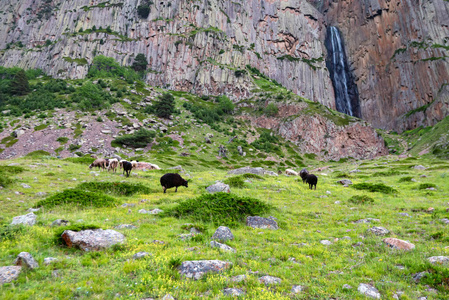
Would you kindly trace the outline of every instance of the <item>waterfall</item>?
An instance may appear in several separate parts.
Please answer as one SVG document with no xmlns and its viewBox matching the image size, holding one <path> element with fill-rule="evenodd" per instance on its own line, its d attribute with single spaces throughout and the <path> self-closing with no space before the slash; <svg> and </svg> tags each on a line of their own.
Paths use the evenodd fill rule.
<svg viewBox="0 0 449 300">
<path fill-rule="evenodd" d="M 337 111 L 353 116 L 360 117 L 360 111 L 357 87 L 354 82 L 352 74 L 350 73 L 347 61 L 343 42 L 339 31 L 336 27 L 330 26 L 328 29 L 325 44 L 328 52 L 328 56 L 326 60 L 326 64 L 333 84 Z"/>
</svg>

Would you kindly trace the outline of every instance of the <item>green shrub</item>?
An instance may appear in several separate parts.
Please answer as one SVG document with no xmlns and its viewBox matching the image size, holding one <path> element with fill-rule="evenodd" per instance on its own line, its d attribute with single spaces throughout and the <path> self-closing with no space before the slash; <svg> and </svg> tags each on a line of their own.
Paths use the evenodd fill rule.
<svg viewBox="0 0 449 300">
<path fill-rule="evenodd" d="M 56 141 L 57 141 L 61 144 L 66 144 L 68 142 L 69 138 L 67 137 L 58 137 Z"/>
<path fill-rule="evenodd" d="M 111 142 L 120 145 L 124 145 L 136 148 L 141 148 L 145 147 L 151 142 L 152 142 L 156 134 L 154 131 L 150 131 L 142 128 L 133 134 L 129 134 L 121 136 Z"/>
<path fill-rule="evenodd" d="M 243 177 L 239 176 L 236 176 L 228 178 L 223 181 L 224 183 L 229 185 L 230 187 L 237 188 L 243 188 L 245 187 L 245 183 Z"/>
<path fill-rule="evenodd" d="M 261 176 L 256 174 L 248 173 L 244 173 L 246 174 L 242 174 L 241 176 L 246 179 L 254 179 L 263 180 L 265 179 Z"/>
<path fill-rule="evenodd" d="M 26 226 L 22 225 L 5 225 L 7 224 L 0 226 L 0 242 L 4 241 L 5 240 L 13 240 L 20 234 L 25 232 L 26 228 Z"/>
<path fill-rule="evenodd" d="M 351 175 L 344 172 L 338 171 L 334 173 L 335 177 L 340 178 L 352 178 L 352 176 Z"/>
<path fill-rule="evenodd" d="M 81 145 L 70 144 L 68 148 L 69 151 L 73 152 L 81 148 Z"/>
<path fill-rule="evenodd" d="M 366 195 L 356 195 L 354 196 L 350 197 L 348 201 L 355 204 L 370 204 L 374 203 L 374 199 Z"/>
<path fill-rule="evenodd" d="M 173 95 L 169 93 L 165 93 L 160 96 L 159 95 L 159 99 L 153 106 L 155 113 L 158 117 L 165 118 L 169 118 L 175 111 L 175 100 Z"/>
<path fill-rule="evenodd" d="M 53 240 L 56 245 L 66 245 L 63 239 L 62 238 L 62 234 L 67 230 L 76 231 L 76 232 L 84 230 L 93 229 L 98 229 L 101 227 L 100 226 L 92 224 L 76 224 L 72 225 L 59 227 L 55 230 Z"/>
<path fill-rule="evenodd" d="M 104 193 L 108 193 L 117 195 L 122 196 L 129 196 L 137 193 L 144 194 L 148 194 L 153 190 L 139 183 L 135 184 L 118 182 L 86 182 L 80 184 L 76 187 L 77 189 L 89 191 L 93 192 L 97 191 L 101 191 Z"/>
<path fill-rule="evenodd" d="M 120 202 L 116 199 L 106 195 L 100 193 L 90 192 L 74 189 L 68 189 L 56 194 L 38 202 L 34 207 L 37 208 L 37 207 L 52 208 L 59 205 L 71 205 L 71 207 L 75 206 L 80 208 L 89 207 L 112 207 L 118 205 Z"/>
<path fill-rule="evenodd" d="M 436 188 L 436 185 L 431 183 L 423 183 L 419 185 L 418 188 L 419 190 L 423 190 L 429 188 Z"/>
<path fill-rule="evenodd" d="M 210 222 L 216 225 L 223 225 L 232 227 L 236 227 L 239 223 L 244 222 L 247 216 L 258 216 L 269 212 L 272 208 L 271 206 L 253 198 L 247 197 L 241 197 L 227 193 L 219 192 L 221 193 L 209 194 L 205 194 L 193 199 L 189 199 L 180 203 L 174 208 L 168 210 L 165 214 L 179 218 L 187 217 L 197 221 L 206 222 Z"/>
<path fill-rule="evenodd" d="M 410 182 L 413 178 L 412 176 L 409 176 L 405 177 L 401 177 L 398 182 Z"/>
<path fill-rule="evenodd" d="M 31 152 L 26 155 L 25 156 L 25 157 L 34 158 L 41 158 L 45 156 L 50 156 L 50 153 L 46 151 L 42 150 L 39 150 Z"/>
<path fill-rule="evenodd" d="M 69 162 L 81 164 L 86 165 L 86 166 L 91 164 L 95 159 L 89 156 L 85 156 L 81 157 L 69 157 L 64 159 L 65 161 L 69 161 Z"/>
<path fill-rule="evenodd" d="M 6 187 L 12 183 L 13 183 L 13 180 L 10 178 L 2 174 L 0 174 L 0 186 L 5 187 Z"/>
<path fill-rule="evenodd" d="M 366 183 L 360 183 L 358 184 L 353 184 L 352 187 L 358 190 L 366 190 L 370 192 L 378 192 L 386 194 L 390 194 L 398 192 L 393 188 L 385 185 L 386 184 L 380 183 L 376 184 Z"/>
<path fill-rule="evenodd" d="M 277 115 L 279 110 L 278 106 L 277 105 L 273 103 L 269 103 L 264 109 L 263 111 L 265 115 L 270 116 L 268 117 L 273 117 Z"/>
<path fill-rule="evenodd" d="M 275 135 L 268 131 L 264 130 L 261 134 L 259 138 L 259 139 L 250 144 L 257 149 L 268 153 L 271 152 L 280 151 L 280 147 L 275 144 L 279 143 L 279 140 Z"/>
<path fill-rule="evenodd" d="M 18 174 L 24 172 L 26 169 L 22 167 L 18 166 L 0 166 L 0 174 Z"/>
<path fill-rule="evenodd" d="M 388 170 L 390 171 L 382 172 L 376 172 L 371 175 L 373 177 L 382 177 L 393 176 L 406 174 L 408 173 L 401 172 L 397 170 Z"/>
</svg>

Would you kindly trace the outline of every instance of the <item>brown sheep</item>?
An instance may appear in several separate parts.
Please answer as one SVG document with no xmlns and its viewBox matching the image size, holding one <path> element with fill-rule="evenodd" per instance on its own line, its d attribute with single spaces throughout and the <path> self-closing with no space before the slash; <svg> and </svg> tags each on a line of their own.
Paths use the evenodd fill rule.
<svg viewBox="0 0 449 300">
<path fill-rule="evenodd" d="M 107 161 L 104 159 L 96 159 L 89 167 L 89 169 L 92 169 L 92 167 L 96 167 L 101 168 L 104 170 L 105 169 L 107 165 Z"/>
</svg>

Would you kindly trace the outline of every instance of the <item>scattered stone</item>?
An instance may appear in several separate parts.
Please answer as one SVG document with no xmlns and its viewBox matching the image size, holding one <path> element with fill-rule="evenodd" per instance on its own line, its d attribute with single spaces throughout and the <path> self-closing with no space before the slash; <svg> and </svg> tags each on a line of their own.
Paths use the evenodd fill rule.
<svg viewBox="0 0 449 300">
<path fill-rule="evenodd" d="M 116 231 L 112 230 L 94 229 L 96 230 L 85 230 L 77 232 L 69 230 L 64 231 L 62 237 L 65 242 L 69 248 L 75 246 L 76 246 L 85 251 L 99 250 L 107 248 L 119 243 L 123 243 L 125 239 L 124 235 Z"/>
<path fill-rule="evenodd" d="M 223 294 L 226 296 L 241 296 L 245 295 L 245 292 L 243 290 L 236 288 L 226 288 L 223 290 Z"/>
<path fill-rule="evenodd" d="M 229 246 L 215 241 L 211 241 L 210 244 L 210 246 L 214 248 L 218 248 L 224 251 L 226 251 L 236 253 L 236 250 L 233 248 Z"/>
<path fill-rule="evenodd" d="M 398 213 L 398 215 L 406 217 L 412 217 L 407 213 Z"/>
<path fill-rule="evenodd" d="M 268 286 L 269 285 L 280 284 L 282 280 L 280 278 L 267 275 L 259 278 L 259 282 L 260 282 Z"/>
<path fill-rule="evenodd" d="M 332 245 L 332 242 L 328 240 L 321 240 L 320 243 L 327 246 L 330 245 Z"/>
<path fill-rule="evenodd" d="M 246 220 L 246 225 L 252 227 L 252 228 L 271 229 L 275 230 L 279 229 L 277 222 L 275 220 L 268 218 L 264 218 L 257 216 L 248 216 Z"/>
<path fill-rule="evenodd" d="M 202 234 L 202 232 L 196 228 L 195 227 L 191 227 L 193 228 L 190 228 L 190 233 L 194 235 Z"/>
<path fill-rule="evenodd" d="M 153 240 L 153 243 L 158 244 L 164 245 L 166 243 L 163 241 L 157 240 Z"/>
<path fill-rule="evenodd" d="M 0 286 L 6 283 L 8 283 L 12 281 L 17 279 L 22 269 L 22 267 L 18 266 L 3 266 L 5 267 L 0 267 Z"/>
<path fill-rule="evenodd" d="M 52 263 L 58 261 L 58 259 L 53 257 L 46 257 L 48 258 L 44 258 L 44 264 L 47 265 L 51 264 Z"/>
<path fill-rule="evenodd" d="M 380 299 L 381 297 L 381 296 L 377 289 L 371 285 L 370 284 L 366 284 L 362 283 L 358 286 L 358 291 L 368 297 L 373 298 Z"/>
<path fill-rule="evenodd" d="M 231 281 L 234 282 L 238 283 L 243 281 L 246 280 L 246 275 L 238 275 L 231 277 Z"/>
<path fill-rule="evenodd" d="M 358 173 L 362 171 L 358 169 L 354 169 L 354 170 L 349 171 L 349 173 Z"/>
<path fill-rule="evenodd" d="M 138 211 L 138 212 L 142 214 L 158 214 L 164 211 L 157 208 L 156 208 L 152 210 L 148 210 L 142 209 Z"/>
<path fill-rule="evenodd" d="M 206 188 L 207 192 L 211 193 L 222 192 L 230 193 L 231 192 L 230 187 L 229 185 L 225 184 L 222 182 L 218 182 Z"/>
<path fill-rule="evenodd" d="M 149 255 L 149 253 L 147 252 L 139 252 L 135 254 L 134 253 L 133 258 L 134 260 L 139 259 L 141 259 Z"/>
<path fill-rule="evenodd" d="M 30 253 L 26 252 L 21 252 L 19 254 L 14 262 L 15 265 L 20 266 L 24 266 L 28 268 L 33 269 L 39 268 L 39 266 L 37 262 L 35 260 Z"/>
<path fill-rule="evenodd" d="M 58 219 L 54 221 L 51 224 L 52 227 L 59 226 L 67 226 L 70 222 L 68 220 Z"/>
<path fill-rule="evenodd" d="M 383 227 L 375 227 L 377 226 L 373 227 L 369 229 L 368 228 L 368 232 L 370 232 L 378 236 L 382 236 L 388 234 L 389 232 L 390 231 Z"/>
<path fill-rule="evenodd" d="M 33 212 L 32 212 L 25 215 L 17 216 L 13 218 L 11 225 L 17 225 L 21 224 L 29 226 L 31 226 L 35 225 L 37 217 Z"/>
<path fill-rule="evenodd" d="M 342 289 L 347 290 L 351 290 L 352 288 L 353 287 L 347 284 L 344 284 L 342 287 Z"/>
<path fill-rule="evenodd" d="M 395 266 L 397 269 L 404 270 L 405 268 L 405 266 L 401 265 L 397 265 Z"/>
<path fill-rule="evenodd" d="M 395 249 L 407 251 L 413 250 L 415 247 L 415 245 L 407 241 L 402 240 L 395 238 L 387 238 L 382 241 L 388 246 Z"/>
<path fill-rule="evenodd" d="M 441 221 L 441 222 L 445 224 L 449 224 L 449 219 L 445 218 L 439 220 Z"/>
<path fill-rule="evenodd" d="M 355 247 L 360 247 L 364 245 L 362 242 L 358 242 L 352 245 L 355 249 Z"/>
<path fill-rule="evenodd" d="M 291 291 L 294 294 L 298 294 L 304 290 L 304 286 L 298 285 L 293 285 Z"/>
<path fill-rule="evenodd" d="M 41 209 L 39 208 L 30 208 L 26 211 L 31 212 L 37 212 Z"/>
<path fill-rule="evenodd" d="M 339 183 L 342 185 L 351 185 L 353 184 L 351 180 L 347 179 L 343 179 L 336 182 Z"/>
<path fill-rule="evenodd" d="M 217 240 L 224 241 L 233 240 L 234 238 L 234 237 L 231 231 L 228 227 L 224 226 L 220 226 L 215 232 L 212 237 L 212 239 Z"/>
<path fill-rule="evenodd" d="M 449 257 L 447 256 L 435 256 L 427 258 L 428 261 L 433 264 L 444 264 L 444 265 L 449 263 Z"/>
<path fill-rule="evenodd" d="M 335 201 L 334 204 L 340 204 L 342 202 L 340 201 Z"/>
<path fill-rule="evenodd" d="M 248 173 L 259 175 L 264 175 L 265 172 L 263 168 L 259 167 L 251 168 L 253 167 L 245 167 L 237 169 L 229 171 L 228 170 L 228 174 L 237 175 Z"/>
<path fill-rule="evenodd" d="M 43 197 L 47 196 L 47 193 L 45 192 L 39 192 L 35 193 L 35 196 L 38 197 Z"/>
<path fill-rule="evenodd" d="M 218 260 L 201 260 L 197 261 L 183 261 L 179 269 L 182 277 L 189 278 L 196 280 L 198 280 L 201 278 L 207 273 L 217 273 L 229 268 L 232 264 L 231 262 L 227 262 Z"/>
<path fill-rule="evenodd" d="M 120 206 L 123 208 L 130 207 L 134 207 L 137 205 L 134 203 L 125 203 Z"/>
<path fill-rule="evenodd" d="M 195 237 L 195 234 L 190 233 L 188 234 L 182 234 L 178 235 L 178 238 L 184 241 L 190 240 L 194 235 Z"/>
<path fill-rule="evenodd" d="M 167 294 L 161 299 L 164 300 L 174 300 L 176 299 L 172 296 L 173 295 Z"/>
<path fill-rule="evenodd" d="M 121 224 L 116 226 L 115 225 L 114 229 L 127 229 L 131 230 L 132 229 L 136 229 L 137 227 L 131 224 Z"/>
<path fill-rule="evenodd" d="M 380 220 L 378 219 L 371 218 L 367 218 L 365 219 L 361 219 L 357 221 L 353 222 L 357 224 L 362 223 L 380 222 Z"/>
<path fill-rule="evenodd" d="M 264 175 L 275 176 L 276 176 L 277 178 L 278 174 L 272 171 L 266 171 L 265 170 Z"/>
<path fill-rule="evenodd" d="M 427 276 L 428 272 L 422 271 L 424 272 L 420 272 L 418 273 L 412 274 L 412 278 L 416 283 L 420 282 L 421 279 Z"/>
<path fill-rule="evenodd" d="M 419 170 L 426 170 L 426 167 L 425 167 L 421 165 L 416 165 L 418 166 L 414 166 L 413 168 Z"/>
</svg>

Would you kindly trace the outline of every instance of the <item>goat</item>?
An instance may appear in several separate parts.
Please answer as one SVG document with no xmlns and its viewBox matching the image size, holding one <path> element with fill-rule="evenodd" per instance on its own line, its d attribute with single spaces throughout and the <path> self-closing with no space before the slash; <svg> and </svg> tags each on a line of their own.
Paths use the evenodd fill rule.
<svg viewBox="0 0 449 300">
<path fill-rule="evenodd" d="M 89 167 L 89 169 L 92 169 L 94 167 L 102 168 L 104 170 L 106 166 L 106 160 L 104 159 L 96 159 Z"/>
<path fill-rule="evenodd" d="M 177 187 L 182 186 L 188 187 L 188 181 L 184 180 L 179 174 L 173 173 L 168 173 L 164 175 L 160 178 L 161 187 L 162 186 L 165 194 L 168 188 L 176 187 L 175 192 L 177 192 Z"/>
<path fill-rule="evenodd" d="M 309 185 L 309 187 L 311 190 L 314 185 L 316 191 L 316 187 L 318 179 L 314 174 L 308 174 L 306 178 L 306 183 L 310 184 Z"/>
<path fill-rule="evenodd" d="M 113 172 L 116 172 L 118 164 L 118 160 L 115 158 L 111 159 L 109 159 L 108 172 L 111 168 Z"/>
</svg>

